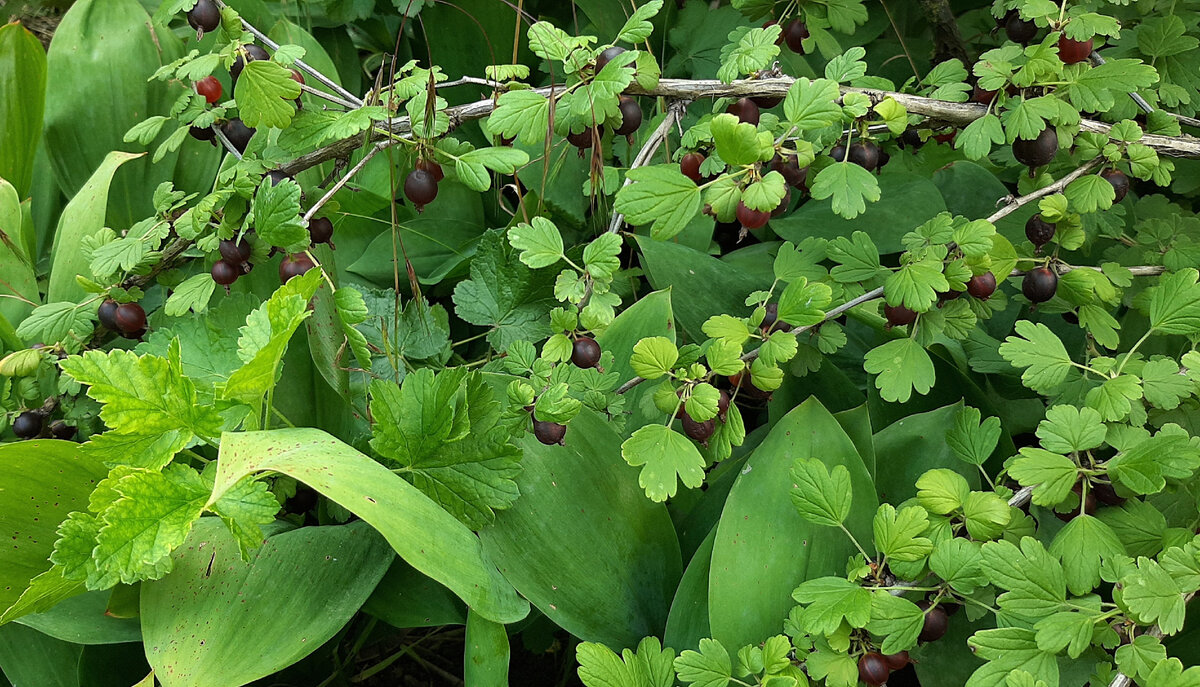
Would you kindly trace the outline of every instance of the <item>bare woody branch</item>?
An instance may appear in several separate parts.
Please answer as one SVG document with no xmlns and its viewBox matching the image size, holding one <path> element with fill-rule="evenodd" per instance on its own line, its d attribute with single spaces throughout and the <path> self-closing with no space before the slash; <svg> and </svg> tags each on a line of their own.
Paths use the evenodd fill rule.
<svg viewBox="0 0 1200 687">
<path fill-rule="evenodd" d="M 642 89 L 633 83 L 627 93 L 688 101 L 709 98 L 761 96 L 766 97 L 784 97 L 794 80 L 790 76 L 757 80 L 742 80 L 726 84 L 716 80 L 697 80 L 663 79 L 652 89 Z M 904 106 L 908 112 L 950 125 L 966 125 L 987 113 L 986 105 L 941 101 L 914 95 L 871 89 L 842 87 L 842 92 L 860 92 L 877 102 L 889 97 Z M 364 143 L 364 136 L 359 135 L 341 140 L 301 156 L 282 167 L 285 172 L 293 174 L 329 160 L 347 157 Z M 1154 149 L 1160 154 L 1173 157 L 1200 158 L 1200 138 L 1185 136 L 1174 137 L 1146 134 L 1140 142 Z M 490 98 L 446 109 L 452 129 L 466 122 L 483 118 L 494 112 L 496 100 Z M 371 141 L 385 140 L 390 136 L 408 134 L 411 130 L 409 117 L 400 117 L 372 132 Z M 1086 119 L 1081 122 L 1081 131 L 1107 133 L 1112 125 Z M 533 91 L 550 97 L 557 87 L 543 87 Z"/>
</svg>

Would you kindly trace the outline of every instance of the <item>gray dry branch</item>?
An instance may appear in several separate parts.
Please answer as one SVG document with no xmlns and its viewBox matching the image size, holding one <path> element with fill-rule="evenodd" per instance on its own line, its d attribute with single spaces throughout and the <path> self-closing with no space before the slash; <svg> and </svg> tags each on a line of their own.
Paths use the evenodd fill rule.
<svg viewBox="0 0 1200 687">
<path fill-rule="evenodd" d="M 633 83 L 626 93 L 688 101 L 710 98 L 759 96 L 766 97 L 784 97 L 794 81 L 790 76 L 757 80 L 741 80 L 726 84 L 716 80 L 661 79 L 655 88 L 643 89 Z M 987 113 L 987 107 L 983 105 L 942 101 L 914 95 L 871 89 L 842 87 L 842 92 L 860 92 L 877 102 L 890 97 L 906 108 L 909 113 L 919 115 L 936 122 L 959 126 L 966 125 Z M 332 159 L 346 159 L 369 138 L 361 134 L 340 140 L 299 157 L 281 167 L 287 174 L 294 174 Z M 1172 157 L 1200 158 L 1200 138 L 1185 136 L 1174 137 L 1146 134 L 1140 142 L 1154 149 L 1160 154 Z M 451 130 L 465 122 L 485 118 L 496 108 L 496 99 L 491 98 L 447 109 Z M 377 127 L 369 137 L 371 142 L 384 140 L 391 136 L 411 133 L 409 117 L 399 117 L 384 127 Z M 1081 122 L 1081 130 L 1106 134 L 1112 125 L 1086 119 Z M 549 97 L 564 90 L 561 86 L 533 89 L 538 93 Z"/>
</svg>

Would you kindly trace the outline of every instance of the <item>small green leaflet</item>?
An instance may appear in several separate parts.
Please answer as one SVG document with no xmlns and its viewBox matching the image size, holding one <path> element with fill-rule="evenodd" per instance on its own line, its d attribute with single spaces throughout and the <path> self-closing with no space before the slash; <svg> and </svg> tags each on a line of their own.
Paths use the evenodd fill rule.
<svg viewBox="0 0 1200 687">
<path fill-rule="evenodd" d="M 529 162 L 528 154 L 523 151 L 506 147 L 489 147 L 470 151 L 460 156 L 456 162 L 456 172 L 463 183 L 473 190 L 481 192 L 489 189 L 491 185 L 491 177 L 488 170 L 503 174 L 513 174 L 521 167 Z"/>
<path fill-rule="evenodd" d="M 649 20 L 656 16 L 661 9 L 663 4 L 662 0 L 651 0 L 635 10 L 618 33 L 616 42 L 623 42 L 633 44 L 646 40 L 653 32 L 653 25 Z"/>
<path fill-rule="evenodd" d="M 854 582 L 835 577 L 821 577 L 804 582 L 793 591 L 793 600 L 806 605 L 798 618 L 801 628 L 814 635 L 825 635 L 835 633 L 843 621 L 855 628 L 865 627 L 871 616 L 871 592 Z"/>
<path fill-rule="evenodd" d="M 739 27 L 730 32 L 721 51 L 721 66 L 717 72 L 718 79 L 725 83 L 729 83 L 738 78 L 769 67 L 772 61 L 778 56 L 780 49 L 776 42 L 781 33 L 781 28 L 777 23 L 764 28 Z"/>
<path fill-rule="evenodd" d="M 192 276 L 176 287 L 168 298 L 164 306 L 164 314 L 173 317 L 178 317 L 192 311 L 199 314 L 205 311 L 211 297 L 215 290 L 216 284 L 209 273 L 201 273 Z"/>
<path fill-rule="evenodd" d="M 676 345 L 666 337 L 648 337 L 640 340 L 634 345 L 630 363 L 635 373 L 648 380 L 655 379 L 667 374 L 672 370 L 676 363 L 679 354 Z"/>
<path fill-rule="evenodd" d="M 803 131 L 823 128 L 841 120 L 841 110 L 835 102 L 842 96 L 836 82 L 826 79 L 818 79 L 811 81 L 805 77 L 800 77 L 790 87 L 784 101 L 784 113 L 788 123 Z"/>
<path fill-rule="evenodd" d="M 549 101 L 545 96 L 530 90 L 511 90 L 500 95 L 496 108 L 487 120 L 490 131 L 508 138 L 515 138 L 524 144 L 537 144 L 545 140 L 549 124 Z"/>
<path fill-rule="evenodd" d="M 1069 522 L 1055 537 L 1048 551 L 1062 561 L 1067 587 L 1075 595 L 1089 594 L 1101 581 L 1100 569 L 1102 561 L 1125 555 L 1125 549 L 1110 527 L 1091 515 L 1080 513 Z"/>
<path fill-rule="evenodd" d="M 73 302 L 56 302 L 36 307 L 21 323 L 16 330 L 16 336 L 25 341 L 40 341 L 47 344 L 65 342 L 74 337 L 87 340 L 94 328 L 95 310 Z"/>
<path fill-rule="evenodd" d="M 534 217 L 531 223 L 520 223 L 508 231 L 508 239 L 513 248 L 522 251 L 519 257 L 521 261 L 530 267 L 536 269 L 547 267 L 556 263 L 563 257 L 564 246 L 561 234 L 552 221 L 543 217 Z"/>
<path fill-rule="evenodd" d="M 642 639 L 635 652 L 625 648 L 619 656 L 601 643 L 581 642 L 576 649 L 576 659 L 579 664 L 578 673 L 581 681 L 588 687 L 673 687 L 676 678 L 673 663 L 676 654 L 672 648 L 662 648 L 659 639 L 653 636 Z"/>
<path fill-rule="evenodd" d="M 795 327 L 809 327 L 824 321 L 826 309 L 832 301 L 832 292 L 828 284 L 817 282 L 810 283 L 802 277 L 791 282 L 784 290 L 779 299 L 777 314 L 777 318 Z"/>
<path fill-rule="evenodd" d="M 844 465 L 835 465 L 832 471 L 828 471 L 824 463 L 816 458 L 800 458 L 795 461 L 791 470 L 793 485 L 790 491 L 791 501 L 802 517 L 815 524 L 830 526 L 841 526 L 849 515 L 852 502 L 852 488 L 849 470 Z"/>
<path fill-rule="evenodd" d="M 1165 634 L 1175 634 L 1183 627 L 1186 610 L 1183 596 L 1177 584 L 1158 562 L 1144 557 L 1139 557 L 1137 561 L 1137 571 L 1123 580 L 1123 598 L 1135 619 L 1146 624 L 1158 624 Z"/>
<path fill-rule="evenodd" d="M 239 112 L 245 125 L 252 128 L 263 127 L 286 128 L 295 114 L 294 102 L 302 92 L 300 84 L 292 79 L 288 69 L 270 60 L 255 60 L 245 64 L 237 83 L 234 95 L 239 107 Z"/>
<path fill-rule="evenodd" d="M 1166 334 L 1192 334 L 1200 331 L 1200 284 L 1196 284 L 1200 273 L 1192 267 L 1171 273 L 1163 274 L 1158 285 L 1152 288 L 1149 310 L 1151 325 L 1156 331 Z"/>
<path fill-rule="evenodd" d="M 666 240 L 678 234 L 696 214 L 700 206 L 700 192 L 694 183 L 680 172 L 678 165 L 666 164 L 631 169 L 626 176 L 635 183 L 624 185 L 617 194 L 613 210 L 624 214 L 631 224 L 651 224 L 651 236 L 657 240 Z"/>
<path fill-rule="evenodd" d="M 765 138 L 761 138 L 756 127 L 748 123 L 741 122 L 733 114 L 723 113 L 715 116 L 709 124 L 718 157 L 729 165 L 747 165 L 761 160 L 774 154 L 773 140 L 769 133 Z M 782 199 L 782 188 L 779 195 Z"/>
<path fill-rule="evenodd" d="M 1067 405 L 1057 405 L 1047 410 L 1046 419 L 1039 423 L 1036 433 L 1043 448 L 1047 450 L 1065 454 L 1075 451 L 1083 451 L 1098 447 L 1103 443 L 1107 429 L 1102 422 L 1100 415 L 1095 410 L 1088 408 L 1078 408 Z"/>
<path fill-rule="evenodd" d="M 873 530 L 877 550 L 892 560 L 903 562 L 913 562 L 921 560 L 932 552 L 933 545 L 929 538 L 921 536 L 929 527 L 928 515 L 924 509 L 918 506 L 905 507 L 898 510 L 890 504 L 881 504 L 873 520 Z"/>
<path fill-rule="evenodd" d="M 944 468 L 938 468 L 926 472 L 917 479 L 915 485 L 918 489 L 917 500 L 929 512 L 940 515 L 947 515 L 961 508 L 969 497 L 970 488 L 965 478 L 952 470 Z"/>
<path fill-rule="evenodd" d="M 932 388 L 936 375 L 932 360 L 922 346 L 912 338 L 903 338 L 886 343 L 868 352 L 865 357 L 864 368 L 869 374 L 876 374 L 875 385 L 884 400 L 892 402 L 906 402 L 911 396 L 914 390 L 919 394 L 925 395 Z"/>
<path fill-rule="evenodd" d="M 905 264 L 898 270 L 890 274 L 885 281 L 884 285 L 886 301 L 890 305 L 902 305 L 918 312 L 928 311 L 938 298 L 938 294 L 948 291 L 950 286 L 943 272 L 943 262 L 935 255 L 929 255 L 923 259 Z"/>
<path fill-rule="evenodd" d="M 1023 486 L 1033 486 L 1032 499 L 1036 505 L 1053 506 L 1065 500 L 1078 476 L 1078 464 L 1065 456 L 1036 447 L 1022 447 L 1018 457 L 1014 459 L 1009 469 L 1009 474 Z"/>
<path fill-rule="evenodd" d="M 680 680 L 690 683 L 691 687 L 726 687 L 732 675 L 732 667 L 729 653 L 721 643 L 714 639 L 706 638 L 700 640 L 698 647 L 699 651 L 685 650 L 674 660 L 674 668 Z"/>
<path fill-rule="evenodd" d="M 880 651 L 887 654 L 908 650 L 915 647 L 924 624 L 925 617 L 922 609 L 909 600 L 895 596 L 884 590 L 878 590 L 871 593 L 871 607 L 870 618 L 866 627 L 871 633 L 887 637 L 880 645 Z"/>
<path fill-rule="evenodd" d="M 675 495 L 677 490 L 677 479 L 689 488 L 698 487 L 703 481 L 706 461 L 694 444 L 682 435 L 663 425 L 647 425 L 634 432 L 622 445 L 622 456 L 629 465 L 642 468 L 639 477 L 639 483 L 652 501 L 661 502 Z"/>
<path fill-rule="evenodd" d="M 238 354 L 244 365 L 233 372 L 225 383 L 217 385 L 221 398 L 241 401 L 256 407 L 264 401 L 264 395 L 275 385 L 289 341 L 296 330 L 309 316 L 308 302 L 322 284 L 320 271 L 314 268 L 305 275 L 294 277 L 276 291 L 269 300 L 249 315 L 246 325 L 241 328 Z"/>
<path fill-rule="evenodd" d="M 863 282 L 871 280 L 885 272 L 881 264 L 878 249 L 868 233 L 856 230 L 850 237 L 840 236 L 830 241 L 826 247 L 828 257 L 839 264 L 830 271 L 831 276 L 839 283 Z"/>
<path fill-rule="evenodd" d="M 831 198 L 833 212 L 846 219 L 853 219 L 865 211 L 867 202 L 875 202 L 880 199 L 881 193 L 876 177 L 865 169 L 855 164 L 847 162 L 837 162 L 821 170 L 814 179 L 812 190 L 812 198 L 819 200 Z"/>
<path fill-rule="evenodd" d="M 996 448 L 1002 431 L 999 417 L 990 417 L 980 423 L 981 413 L 979 409 L 967 406 L 963 408 L 956 414 L 954 424 L 946 433 L 947 443 L 961 460 L 974 465 L 982 465 Z"/>
<path fill-rule="evenodd" d="M 306 227 L 301 219 L 301 190 L 298 184 L 288 178 L 278 183 L 263 183 L 258 186 L 251 208 L 254 228 L 259 237 L 270 245 L 277 246 L 289 253 L 303 251 L 309 247 L 310 237 Z"/>
<path fill-rule="evenodd" d="M 1022 382 L 1031 389 L 1044 393 L 1051 392 L 1064 382 L 1072 369 L 1073 363 L 1062 342 L 1046 325 L 1022 320 L 1015 323 L 1016 336 L 1008 336 L 999 348 L 1000 355 L 1015 366 L 1026 368 L 1022 375 Z"/>
</svg>

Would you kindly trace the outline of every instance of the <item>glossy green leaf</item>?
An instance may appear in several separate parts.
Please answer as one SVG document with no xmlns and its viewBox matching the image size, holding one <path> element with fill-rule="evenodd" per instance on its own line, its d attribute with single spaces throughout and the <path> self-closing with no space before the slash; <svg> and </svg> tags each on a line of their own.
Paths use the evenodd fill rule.
<svg viewBox="0 0 1200 687">
<path fill-rule="evenodd" d="M 174 98 L 184 91 L 182 85 L 147 80 L 161 65 L 182 56 L 182 44 L 174 34 L 154 24 L 138 0 L 84 0 L 74 3 L 57 28 L 47 56 L 48 69 L 44 143 L 60 188 L 69 199 L 79 191 L 112 151 L 141 151 L 154 149 L 123 143 L 125 132 L 148 116 L 166 114 Z M 159 183 L 172 179 L 178 154 L 172 153 L 155 165 L 147 157 L 123 170 L 113 182 L 111 201 L 107 207 L 110 226 L 122 229 L 147 216 L 152 210 L 152 194 Z M 85 124 L 80 113 L 87 113 Z"/>
<path fill-rule="evenodd" d="M 653 336 L 661 336 L 675 342 L 675 324 L 672 312 L 672 290 L 666 289 L 645 295 L 617 316 L 611 325 L 595 337 L 602 350 L 611 352 L 614 357 L 613 363 L 605 371 L 618 373 L 620 379 L 625 380 L 635 376 L 630 361 L 634 344 L 643 338 Z M 633 413 L 627 425 L 628 433 L 661 415 L 657 410 L 642 403 L 653 393 L 653 385 L 642 384 L 625 393 L 625 407 Z"/>
<path fill-rule="evenodd" d="M 4 275 L 0 282 L 0 316 L 5 317 L 12 326 L 17 327 L 34 308 L 27 301 L 38 304 L 40 300 L 34 264 L 36 256 L 30 256 L 26 247 L 34 242 L 27 232 L 32 232 L 32 225 L 26 227 L 17 190 L 0 175 L 0 274 Z M 3 32 L 8 28 L 3 26 L 0 30 L 0 41 L 3 41 Z M 0 141 L 0 150 L 4 144 Z"/>
<path fill-rule="evenodd" d="M 951 426 L 962 404 L 954 404 L 935 410 L 910 416 L 896 421 L 874 435 L 876 458 L 876 486 L 880 500 L 897 504 L 917 495 L 916 478 L 931 469 L 944 468 L 952 470 L 963 476 L 972 489 L 979 488 L 979 472 L 977 468 L 958 459 L 943 437 L 947 428 Z"/>
<path fill-rule="evenodd" d="M 621 437 L 598 415 L 586 409 L 569 423 L 565 447 L 541 445 L 528 434 L 522 442 L 524 470 L 517 481 L 522 495 L 511 509 L 498 512 L 495 523 L 481 532 L 485 551 L 499 564 L 501 571 L 525 597 L 557 624 L 579 638 L 616 647 L 633 647 L 643 636 L 660 634 L 665 626 L 669 605 L 681 573 L 679 545 L 665 507 L 648 500 L 638 484 L 637 470 L 626 465 L 620 454 Z"/>
<path fill-rule="evenodd" d="M 21 625 L 13 624 L 0 628 L 0 669 L 13 685 L 36 685 L 40 687 L 81 687 L 78 672 L 78 665 L 83 647 L 53 638 Z"/>
<path fill-rule="evenodd" d="M 35 155 L 41 134 L 46 82 L 46 53 L 38 38 L 18 22 L 0 26 L 0 178 L 7 180 L 14 185 L 20 198 L 28 196 L 31 188 Z"/>
<path fill-rule="evenodd" d="M 467 621 L 467 607 L 450 590 L 418 571 L 398 556 L 361 609 L 397 628 L 430 627 L 445 625 L 464 625 Z"/>
<path fill-rule="evenodd" d="M 778 632 L 780 619 L 786 617 L 793 605 L 790 594 L 800 583 L 822 575 L 844 575 L 846 557 L 854 549 L 841 530 L 807 523 L 796 510 L 789 495 L 792 465 L 797 458 L 818 458 L 829 468 L 844 466 L 850 473 L 854 504 L 846 525 L 862 543 L 870 540 L 871 520 L 877 502 L 869 474 L 854 445 L 833 416 L 813 397 L 783 417 L 749 458 L 729 496 L 717 530 L 709 582 L 710 623 L 713 636 L 729 647 L 759 642 Z"/>
<path fill-rule="evenodd" d="M 164 687 L 225 687 L 241 685 L 266 676 L 305 657 L 334 635 L 357 611 L 387 569 L 393 554 L 379 535 L 364 523 L 330 527 L 307 527 L 270 535 L 248 564 L 241 559 L 237 543 L 217 518 L 203 518 L 197 523 L 184 546 L 172 554 L 175 569 L 161 580 L 142 583 L 141 614 L 147 657 Z"/>
<path fill-rule="evenodd" d="M 96 484 L 107 475 L 107 469 L 83 454 L 76 443 L 53 440 L 36 440 L 0 446 L 0 513 L 0 533 L 6 541 L 16 541 L 0 549 L 0 609 L 10 609 L 29 586 L 32 579 L 50 569 L 49 557 L 56 539 L 55 530 L 69 512 L 86 510 L 88 498 Z M 60 585 L 56 597 L 60 599 L 82 591 L 82 585 Z M 4 620 L 11 620 L 16 614 L 4 613 Z"/>
<path fill-rule="evenodd" d="M 474 613 L 468 613 L 465 640 L 464 675 L 465 684 L 481 687 L 509 687 L 508 672 L 510 653 L 509 640 L 504 625 L 490 621 Z"/>
<path fill-rule="evenodd" d="M 99 645 L 134 642 L 141 642 L 140 624 L 136 618 L 117 618 L 107 614 L 110 595 L 110 591 L 94 591 L 75 596 L 64 600 L 45 612 L 23 616 L 16 621 L 54 638 L 76 644 Z"/>
<path fill-rule="evenodd" d="M 92 276 L 87 256 L 78 248 L 84 237 L 94 234 L 106 225 L 106 215 L 113 176 L 122 165 L 142 155 L 115 151 L 108 154 L 92 176 L 78 191 L 62 212 L 55 235 L 51 255 L 52 264 L 47 297 L 48 302 L 76 300 L 86 294 L 76 279 L 76 275 Z"/>
<path fill-rule="evenodd" d="M 526 616 L 528 605 L 520 599 L 487 558 L 474 534 L 413 486 L 378 463 L 322 431 L 311 429 L 293 429 L 268 432 L 224 434 L 212 502 L 245 475 L 266 470 L 284 473 L 312 487 L 377 528 L 399 554 L 415 568 L 446 585 L 482 615 L 500 622 L 514 622 Z M 427 545 L 431 538 L 438 542 L 437 548 Z"/>
</svg>

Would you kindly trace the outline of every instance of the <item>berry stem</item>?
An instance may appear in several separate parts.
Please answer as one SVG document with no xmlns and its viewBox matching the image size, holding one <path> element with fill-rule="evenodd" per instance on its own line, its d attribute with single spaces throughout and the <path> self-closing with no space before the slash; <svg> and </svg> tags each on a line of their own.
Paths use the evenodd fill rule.
<svg viewBox="0 0 1200 687">
<path fill-rule="evenodd" d="M 363 157 L 358 163 L 344 174 L 301 218 L 306 225 L 320 209 L 359 172 L 363 169 L 370 160 L 384 148 L 383 144 L 375 144 Z"/>
</svg>

